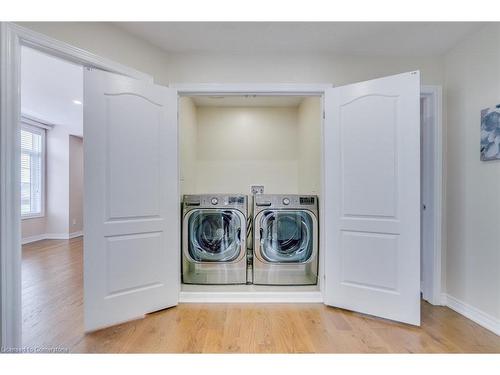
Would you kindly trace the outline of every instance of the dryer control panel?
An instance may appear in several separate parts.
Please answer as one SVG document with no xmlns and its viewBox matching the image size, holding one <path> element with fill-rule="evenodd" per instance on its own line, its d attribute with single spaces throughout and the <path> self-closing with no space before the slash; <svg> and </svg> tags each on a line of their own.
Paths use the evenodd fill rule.
<svg viewBox="0 0 500 375">
<path fill-rule="evenodd" d="M 264 208 L 265 207 L 273 209 L 285 208 L 290 209 L 301 209 L 316 210 L 318 205 L 317 196 L 311 195 L 299 195 L 291 194 L 289 195 L 259 194 L 254 197 L 256 207 Z"/>
</svg>

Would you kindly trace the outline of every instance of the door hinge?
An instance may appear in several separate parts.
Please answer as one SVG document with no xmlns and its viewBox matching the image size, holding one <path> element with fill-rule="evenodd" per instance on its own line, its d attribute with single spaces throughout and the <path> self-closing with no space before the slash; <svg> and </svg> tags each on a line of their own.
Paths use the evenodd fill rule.
<svg viewBox="0 0 500 375">
<path fill-rule="evenodd" d="M 325 119 L 325 111 L 323 111 L 323 115 L 322 113 L 323 116 L 323 119 Z"/>
</svg>

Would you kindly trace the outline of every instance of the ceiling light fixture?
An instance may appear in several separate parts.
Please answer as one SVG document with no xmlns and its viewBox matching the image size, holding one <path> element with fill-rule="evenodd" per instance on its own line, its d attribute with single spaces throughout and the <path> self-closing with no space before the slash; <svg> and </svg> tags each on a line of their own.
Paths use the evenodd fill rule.
<svg viewBox="0 0 500 375">
<path fill-rule="evenodd" d="M 82 103 L 81 101 L 77 100 L 73 100 L 73 103 L 79 105 L 83 104 Z"/>
</svg>

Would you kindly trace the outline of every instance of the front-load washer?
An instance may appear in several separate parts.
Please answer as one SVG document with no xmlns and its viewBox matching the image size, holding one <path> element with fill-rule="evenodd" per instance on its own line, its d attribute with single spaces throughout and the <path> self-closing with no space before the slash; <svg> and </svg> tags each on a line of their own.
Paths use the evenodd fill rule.
<svg viewBox="0 0 500 375">
<path fill-rule="evenodd" d="M 183 200 L 182 255 L 182 282 L 188 284 L 245 284 L 247 280 L 247 248 L 246 244 L 248 201 L 245 195 L 213 194 L 205 195 L 184 195 Z"/>
<path fill-rule="evenodd" d="M 312 285 L 317 284 L 318 272 L 318 204 L 317 196 L 307 195 L 277 195 L 257 194 L 254 198 L 253 216 L 254 240 L 253 273 L 253 283 L 264 285 Z"/>
</svg>

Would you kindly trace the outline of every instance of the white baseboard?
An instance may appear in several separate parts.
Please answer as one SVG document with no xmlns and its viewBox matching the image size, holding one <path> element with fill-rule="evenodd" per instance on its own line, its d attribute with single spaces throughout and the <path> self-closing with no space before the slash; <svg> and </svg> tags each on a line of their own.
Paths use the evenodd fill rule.
<svg viewBox="0 0 500 375">
<path fill-rule="evenodd" d="M 67 233 L 47 233 L 45 239 L 56 239 L 60 240 L 65 239 L 69 239 L 69 234 Z"/>
<path fill-rule="evenodd" d="M 51 239 L 60 239 L 58 240 L 70 239 L 82 236 L 84 232 L 80 231 L 77 231 L 79 232 L 68 233 L 70 234 L 60 233 L 48 233 L 22 238 L 21 244 L 23 245 L 26 244 L 42 240 Z"/>
<path fill-rule="evenodd" d="M 443 306 L 447 306 L 448 295 L 446 293 L 442 293 L 441 296 L 441 305 Z"/>
<path fill-rule="evenodd" d="M 68 239 L 70 239 L 78 237 L 83 236 L 83 231 L 79 231 L 70 233 L 69 232 Z"/>
<path fill-rule="evenodd" d="M 46 239 L 46 234 L 40 234 L 42 235 L 38 235 L 22 238 L 21 243 L 22 245 L 38 241 Z"/>
<path fill-rule="evenodd" d="M 320 291 L 288 292 L 231 292 L 203 292 L 181 291 L 179 297 L 179 302 L 182 303 L 323 303 L 323 298 Z"/>
<path fill-rule="evenodd" d="M 442 304 L 471 320 L 485 328 L 500 336 L 500 319 L 496 318 L 489 314 L 482 311 L 477 308 L 458 299 L 448 294 L 442 293 Z"/>
</svg>

